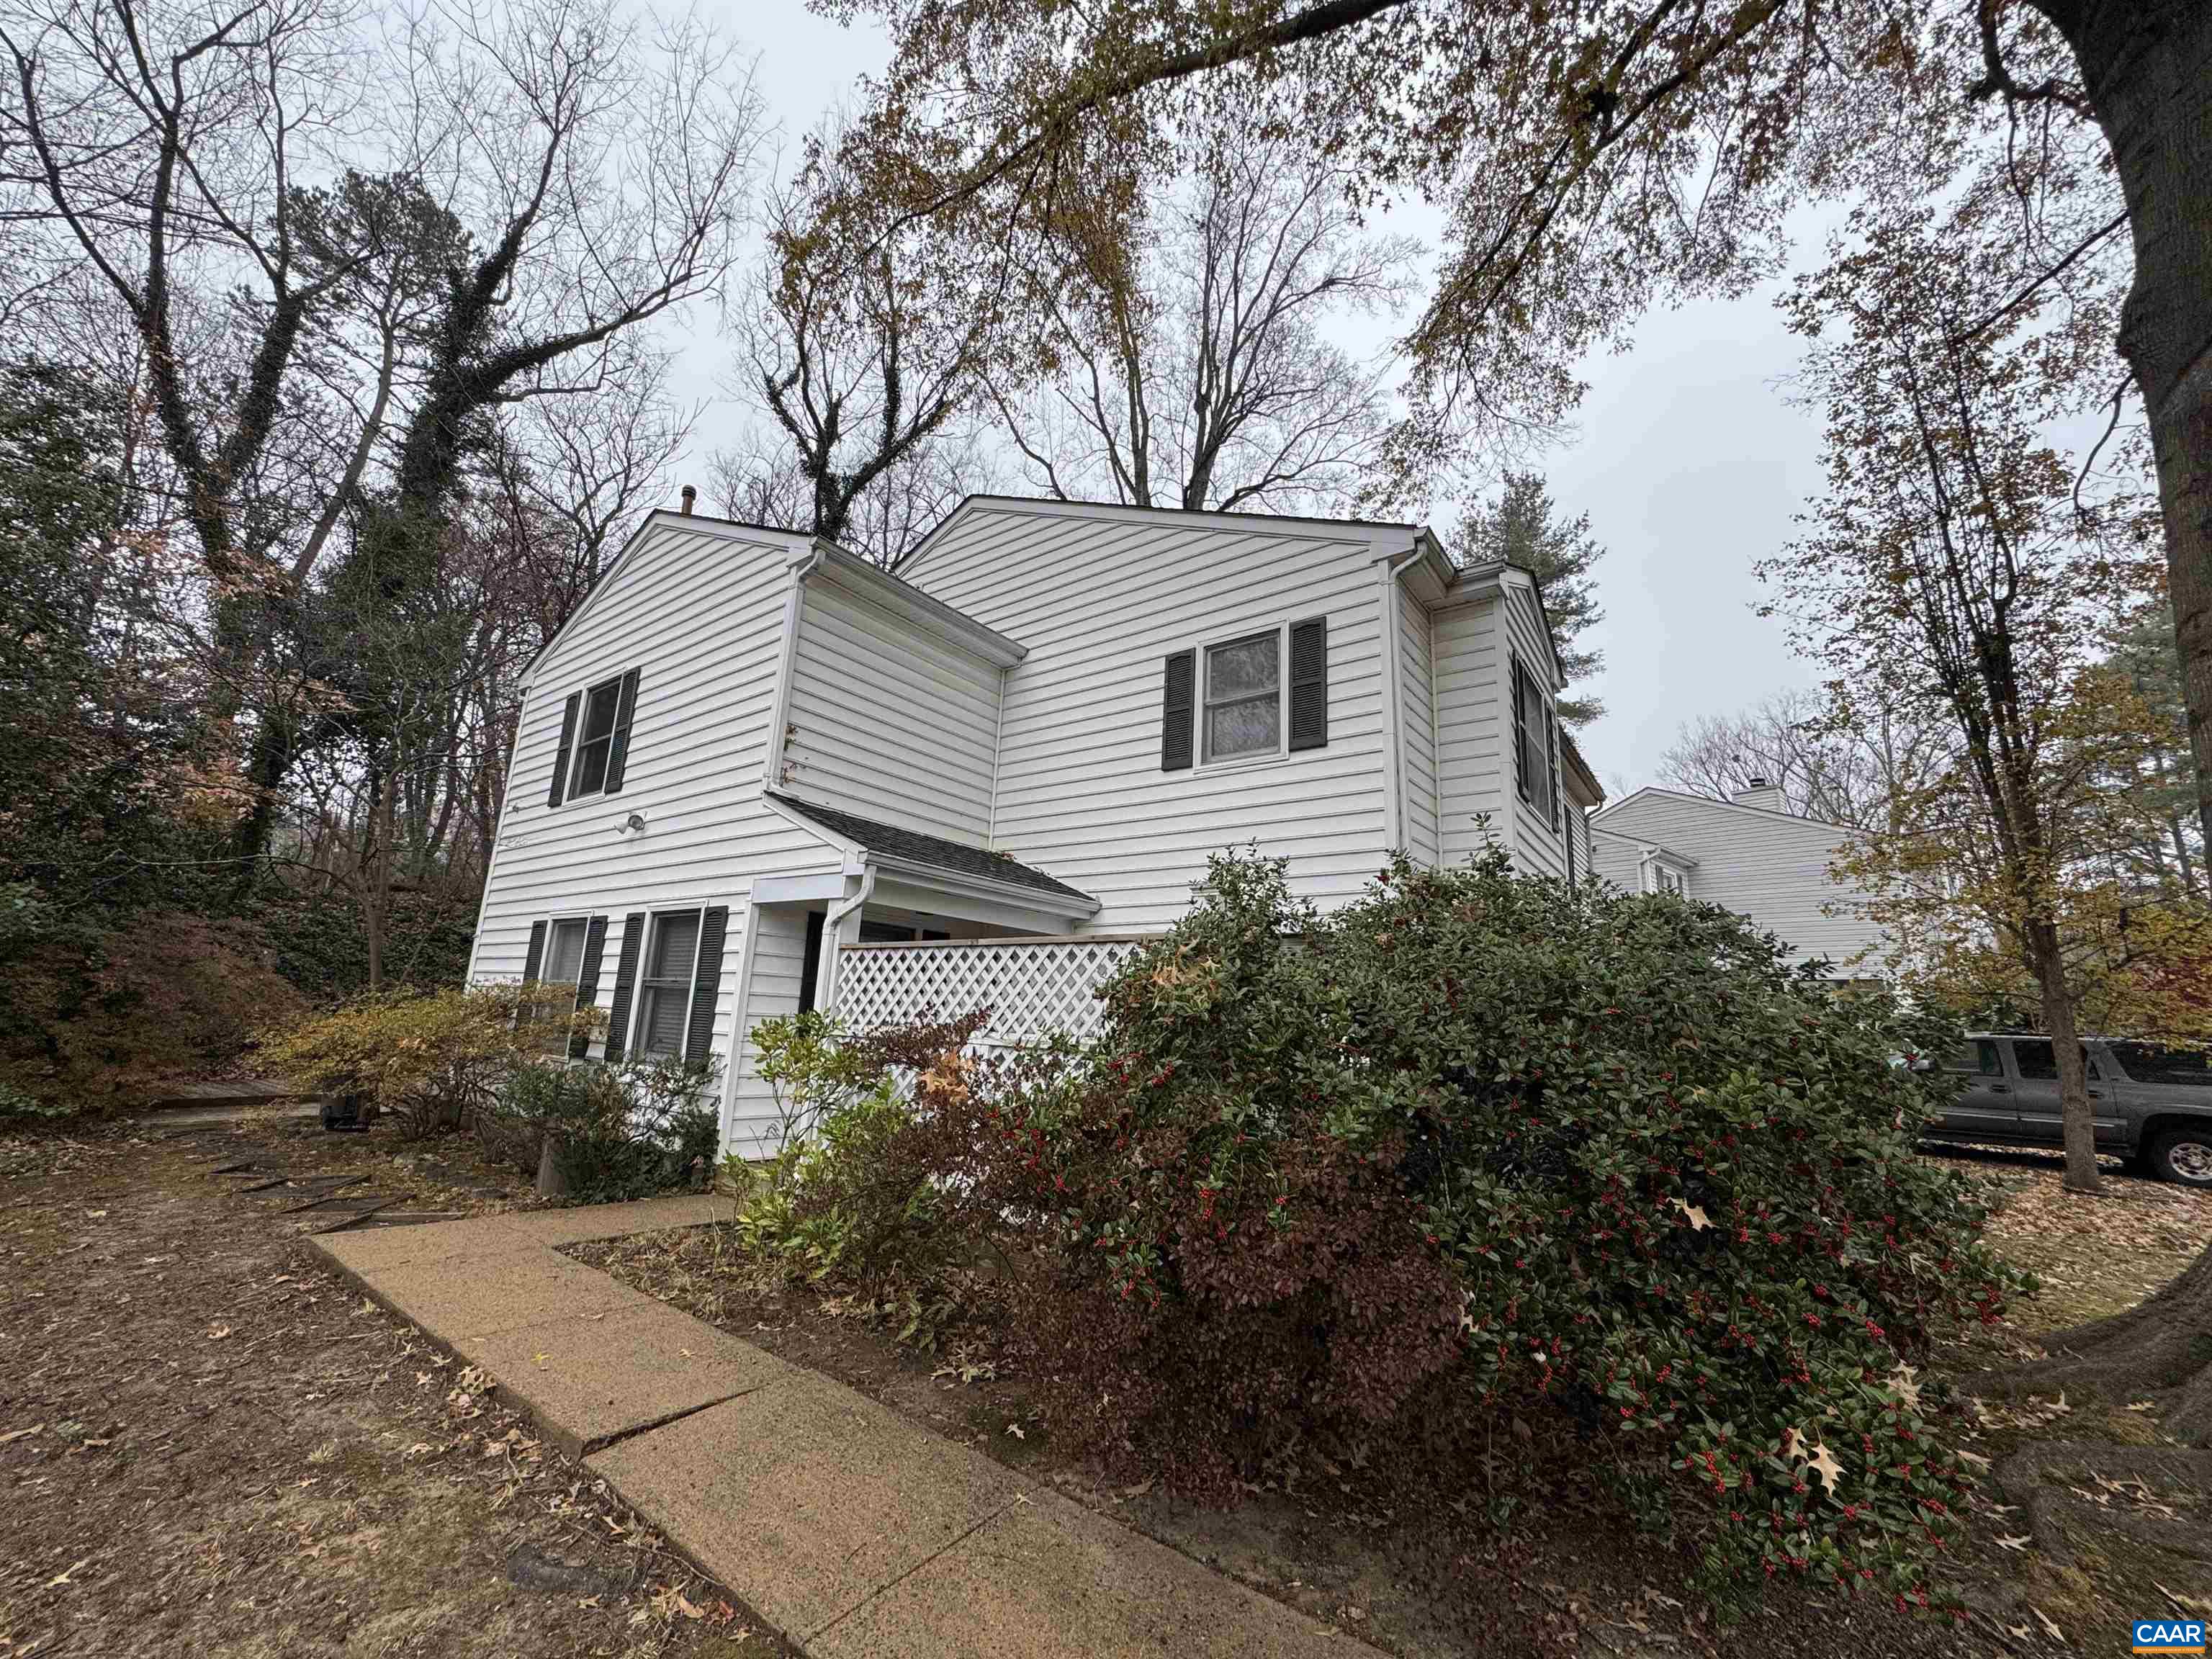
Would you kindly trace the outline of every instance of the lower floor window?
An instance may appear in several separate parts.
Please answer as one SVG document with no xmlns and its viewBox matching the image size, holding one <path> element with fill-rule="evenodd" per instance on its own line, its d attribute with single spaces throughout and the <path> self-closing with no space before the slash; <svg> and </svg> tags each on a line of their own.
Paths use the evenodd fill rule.
<svg viewBox="0 0 2212 1659">
<path fill-rule="evenodd" d="M 552 921 L 546 965 L 542 975 L 543 981 L 572 987 L 579 983 L 589 921 L 584 918 L 575 918 Z"/>
<path fill-rule="evenodd" d="M 640 990 L 641 1004 L 636 1051 L 646 1055 L 680 1056 L 683 1052 L 699 942 L 700 912 L 685 911 L 655 915 Z"/>
</svg>

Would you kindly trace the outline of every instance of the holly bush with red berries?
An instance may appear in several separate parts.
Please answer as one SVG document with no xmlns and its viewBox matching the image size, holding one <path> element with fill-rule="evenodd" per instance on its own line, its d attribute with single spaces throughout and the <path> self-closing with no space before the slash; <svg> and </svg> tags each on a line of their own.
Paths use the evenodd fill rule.
<svg viewBox="0 0 2212 1659">
<path fill-rule="evenodd" d="M 881 1051 L 916 1076 L 899 1178 L 928 1186 L 947 1224 L 993 1235 L 1012 1264 L 1011 1331 L 1054 1425 L 1121 1466 L 1223 1499 L 1301 1448 L 1323 1443 L 1419 1455 L 1486 1425 L 1542 1415 L 1651 1481 L 1701 1537 L 1717 1574 L 1803 1573 L 1923 1601 L 1927 1562 L 1953 1538 L 1971 1473 L 1949 1441 L 1955 1423 L 1920 1370 L 1935 1340 L 1966 1322 L 1996 1320 L 2021 1282 L 1980 1241 L 1985 1210 L 1966 1180 L 1915 1155 L 1917 1129 L 1941 1104 L 1943 1077 L 1903 1063 L 1958 1035 L 1873 989 L 1844 999 L 1742 920 L 1710 905 L 1515 875 L 1497 854 L 1449 872 L 1393 862 L 1358 902 L 1324 916 L 1291 899 L 1279 864 L 1239 856 L 1215 860 L 1200 903 L 1106 988 L 1103 1030 L 1087 1051 L 996 1066 L 893 1036 Z"/>
</svg>

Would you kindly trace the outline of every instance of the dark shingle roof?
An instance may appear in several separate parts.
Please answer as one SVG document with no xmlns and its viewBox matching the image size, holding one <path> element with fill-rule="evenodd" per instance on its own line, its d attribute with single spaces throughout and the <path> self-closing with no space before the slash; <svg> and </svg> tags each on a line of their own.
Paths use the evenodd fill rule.
<svg viewBox="0 0 2212 1659">
<path fill-rule="evenodd" d="M 833 834 L 873 851 L 912 862 L 1091 902 L 1091 896 L 1039 871 L 1007 857 L 936 836 L 875 821 L 803 800 L 770 790 L 767 798 L 818 824 Z"/>
</svg>

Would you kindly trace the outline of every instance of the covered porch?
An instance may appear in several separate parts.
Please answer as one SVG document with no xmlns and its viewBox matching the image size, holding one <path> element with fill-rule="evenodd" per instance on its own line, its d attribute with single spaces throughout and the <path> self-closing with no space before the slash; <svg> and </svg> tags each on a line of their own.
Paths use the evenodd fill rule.
<svg viewBox="0 0 2212 1659">
<path fill-rule="evenodd" d="M 1008 962 L 1054 960 L 1034 952 L 975 954 L 1021 941 L 1096 951 L 1076 930 L 1099 909 L 1097 901 L 1042 872 L 995 854 L 771 792 L 769 806 L 839 850 L 842 867 L 818 874 L 761 876 L 752 884 L 738 981 L 734 1058 L 726 1084 L 725 1148 L 751 1156 L 770 1152 L 777 1110 L 773 1091 L 759 1073 L 751 1034 L 763 1020 L 811 1010 L 839 1012 L 858 1025 L 935 1012 L 951 1015 L 1006 997 Z"/>
</svg>

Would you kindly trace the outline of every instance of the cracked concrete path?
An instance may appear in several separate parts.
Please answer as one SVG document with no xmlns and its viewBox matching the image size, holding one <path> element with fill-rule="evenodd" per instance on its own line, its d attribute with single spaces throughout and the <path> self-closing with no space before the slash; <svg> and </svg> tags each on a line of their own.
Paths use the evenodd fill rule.
<svg viewBox="0 0 2212 1659">
<path fill-rule="evenodd" d="M 309 1244 L 386 1305 L 490 1376 L 570 1455 L 582 1457 L 632 1506 L 794 1644 L 823 1659 L 1047 1659 L 1108 1655 L 1156 1659 L 1353 1659 L 1365 1645 L 1020 1477 L 982 1455 L 931 1432 L 831 1378 L 790 1364 L 556 1253 L 558 1244 L 705 1223 L 727 1215 L 727 1200 L 684 1197 L 317 1237 Z"/>
</svg>

